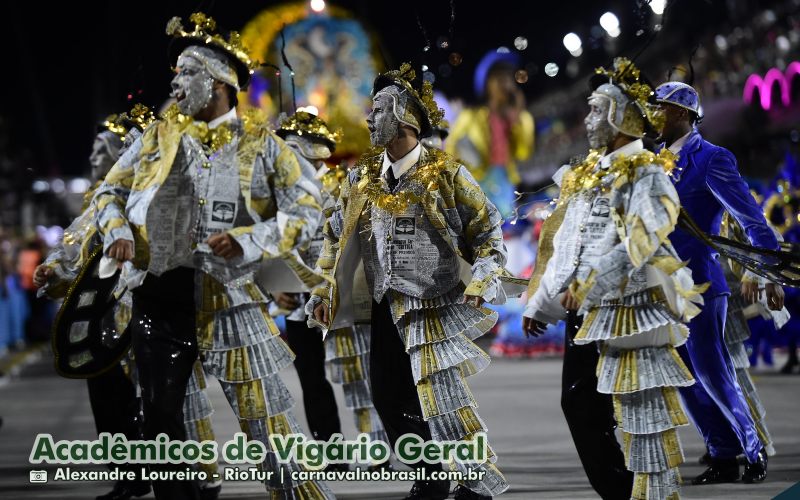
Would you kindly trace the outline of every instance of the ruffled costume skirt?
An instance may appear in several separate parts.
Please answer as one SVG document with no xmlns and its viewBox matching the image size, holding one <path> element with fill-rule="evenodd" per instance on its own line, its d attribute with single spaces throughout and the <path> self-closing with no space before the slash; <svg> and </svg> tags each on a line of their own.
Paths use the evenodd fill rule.
<svg viewBox="0 0 800 500">
<path fill-rule="evenodd" d="M 627 468 L 634 473 L 633 499 L 678 499 L 681 479 L 678 469 L 684 458 L 676 427 L 689 424 L 678 394 L 678 388 L 693 384 L 695 380 L 675 349 L 687 340 L 689 331 L 682 319 L 673 313 L 661 287 L 653 287 L 629 294 L 618 300 L 605 300 L 588 312 L 581 328 L 574 339 L 577 344 L 600 342 L 600 357 L 597 368 L 598 392 L 612 395 L 616 419 L 623 434 L 623 448 Z"/>
<path fill-rule="evenodd" d="M 417 389 L 424 419 L 428 422 L 433 441 L 472 440 L 476 434 L 487 432 L 486 425 L 476 412 L 477 404 L 466 382 L 466 378 L 483 370 L 489 365 L 490 357 L 472 342 L 491 329 L 497 320 L 497 313 L 485 308 L 476 308 L 462 303 L 464 286 L 460 285 L 442 296 L 428 300 L 410 297 L 390 291 L 392 317 L 410 356 L 412 373 Z M 446 470 L 459 471 L 466 475 L 470 471 L 483 471 L 482 479 L 463 483 L 467 488 L 482 495 L 497 496 L 508 488 L 508 483 L 495 465 L 496 457 L 489 447 L 485 461 L 478 463 L 461 463 L 454 461 L 443 465 Z"/>
<path fill-rule="evenodd" d="M 291 472 L 305 469 L 295 462 L 279 463 L 269 440 L 271 434 L 289 435 L 303 432 L 292 411 L 294 401 L 279 374 L 280 370 L 292 364 L 295 355 L 279 336 L 279 330 L 269 315 L 266 298 L 252 279 L 244 279 L 223 285 L 206 274 L 198 272 L 195 283 L 203 283 L 198 289 L 197 339 L 205 371 L 218 379 L 243 431 L 252 440 L 258 440 L 265 444 L 268 454 L 259 469 L 275 472 L 266 483 L 269 499 L 334 499 L 333 493 L 324 482 L 310 481 L 299 482 L 292 479 Z"/>
</svg>

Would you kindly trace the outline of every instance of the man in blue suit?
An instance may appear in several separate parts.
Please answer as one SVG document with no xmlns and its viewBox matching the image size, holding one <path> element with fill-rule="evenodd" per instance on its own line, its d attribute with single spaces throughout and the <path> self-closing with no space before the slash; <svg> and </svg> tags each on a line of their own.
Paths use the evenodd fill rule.
<svg viewBox="0 0 800 500">
<path fill-rule="evenodd" d="M 690 416 L 705 440 L 711 459 L 709 468 L 693 480 L 693 485 L 736 481 L 740 477 L 736 456 L 743 452 L 748 462 L 740 479 L 748 483 L 764 481 L 767 473 L 767 459 L 741 389 L 737 382 L 733 365 L 723 337 L 729 291 L 716 251 L 678 228 L 669 238 L 682 260 L 687 260 L 696 283 L 709 283 L 702 312 L 691 321 L 689 340 L 678 350 L 697 380 L 694 385 L 681 389 L 681 394 Z M 699 96 L 693 87 L 680 82 L 668 82 L 658 87 L 655 93 L 665 112 L 666 122 L 662 136 L 666 147 L 679 156 L 673 179 L 683 208 L 706 234 L 719 234 L 722 215 L 727 210 L 742 227 L 753 246 L 774 250 L 779 248 L 778 242 L 737 169 L 736 159 L 730 151 L 705 141 L 695 127 L 700 113 Z M 752 303 L 761 297 L 762 291 L 755 276 L 745 276 L 742 285 L 742 295 Z M 770 308 L 779 309 L 783 307 L 783 289 L 772 283 L 766 283 L 764 290 Z"/>
</svg>

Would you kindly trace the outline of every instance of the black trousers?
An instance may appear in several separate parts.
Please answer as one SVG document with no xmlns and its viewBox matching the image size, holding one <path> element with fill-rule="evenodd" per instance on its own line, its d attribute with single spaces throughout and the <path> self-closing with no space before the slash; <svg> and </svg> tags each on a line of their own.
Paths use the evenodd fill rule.
<svg viewBox="0 0 800 500">
<path fill-rule="evenodd" d="M 134 291 L 131 323 L 132 343 L 138 370 L 143 402 L 143 434 L 145 439 L 155 439 L 159 433 L 166 433 L 171 440 L 186 440 L 186 435 L 182 411 L 187 383 L 198 354 L 195 326 L 194 281 L 194 270 L 186 268 L 180 268 L 167 272 L 158 277 L 149 274 L 142 285 Z M 153 481 L 153 489 L 157 499 L 199 499 L 199 487 L 195 481 Z M 187 464 L 159 464 L 149 466 L 153 471 L 184 470 Z"/>
<path fill-rule="evenodd" d="M 629 500 L 632 491 L 633 473 L 626 469 L 623 453 L 615 435 L 616 424 L 611 396 L 597 392 L 596 368 L 599 360 L 599 353 L 595 344 L 575 345 L 572 340 L 582 324 L 583 318 L 570 311 L 567 317 L 565 338 L 566 342 L 563 364 L 561 405 L 575 445 L 586 474 L 593 488 L 605 500 Z"/>
<path fill-rule="evenodd" d="M 100 375 L 87 379 L 89 399 L 96 427 L 98 434 L 104 432 L 113 434 L 122 433 L 129 440 L 137 440 L 141 438 L 139 411 L 139 403 L 136 397 L 136 389 L 130 378 L 125 374 L 121 364 L 117 363 L 114 367 Z M 119 464 L 119 469 L 136 470 L 137 465 Z M 115 466 L 109 463 L 109 467 Z"/>
<path fill-rule="evenodd" d="M 412 376 L 410 357 L 406 352 L 404 344 L 393 321 L 388 300 L 385 296 L 380 304 L 373 301 L 371 320 L 370 381 L 375 408 L 383 423 L 392 447 L 402 435 L 408 433 L 418 435 L 423 441 L 432 440 L 428 424 L 423 417 L 416 386 Z M 408 464 L 413 468 L 422 467 L 429 471 L 441 470 L 441 465 L 419 462 L 415 464 Z"/>
<path fill-rule="evenodd" d="M 317 329 L 308 327 L 306 322 L 286 320 L 286 328 L 289 345 L 296 355 L 294 362 L 302 388 L 304 408 L 309 426 L 315 439 L 326 441 L 335 433 L 341 433 L 341 427 L 333 388 L 326 377 L 325 368 L 325 350 L 321 332 Z"/>
</svg>

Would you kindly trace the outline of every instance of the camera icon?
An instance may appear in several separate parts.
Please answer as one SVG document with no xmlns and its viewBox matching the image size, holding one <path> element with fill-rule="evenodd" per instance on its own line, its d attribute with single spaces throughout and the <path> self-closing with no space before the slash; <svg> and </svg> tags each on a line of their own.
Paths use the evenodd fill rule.
<svg viewBox="0 0 800 500">
<path fill-rule="evenodd" d="M 30 470 L 29 473 L 29 483 L 48 483 L 48 474 L 46 470 Z"/>
</svg>

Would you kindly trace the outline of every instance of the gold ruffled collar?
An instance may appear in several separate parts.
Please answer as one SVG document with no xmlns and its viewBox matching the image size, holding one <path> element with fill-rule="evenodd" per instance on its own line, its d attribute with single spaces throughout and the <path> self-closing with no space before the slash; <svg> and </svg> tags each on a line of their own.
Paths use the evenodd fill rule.
<svg viewBox="0 0 800 500">
<path fill-rule="evenodd" d="M 603 150 L 591 150 L 584 160 L 576 166 L 572 167 L 564 174 L 558 204 L 562 205 L 566 203 L 572 198 L 582 193 L 609 185 L 606 178 L 610 176 L 619 185 L 629 180 L 632 174 L 639 167 L 655 164 L 661 166 L 668 175 L 673 171 L 677 157 L 665 147 L 658 155 L 649 151 L 644 151 L 630 155 L 618 155 L 613 158 L 608 168 L 598 168 L 598 164 L 603 156 Z"/>
<path fill-rule="evenodd" d="M 411 190 L 415 186 L 422 186 L 426 192 L 436 191 L 439 187 L 438 183 L 439 175 L 454 161 L 445 153 L 436 149 L 424 149 L 423 154 L 416 166 L 406 173 L 407 179 L 404 189 L 399 189 L 392 193 L 388 192 L 384 187 L 384 182 L 381 177 L 382 157 L 385 148 L 372 148 L 359 159 L 354 167 L 360 171 L 360 180 L 357 185 L 358 190 L 365 195 L 372 204 L 382 210 L 395 214 L 404 213 L 410 205 L 421 201 L 421 196 Z"/>
</svg>

